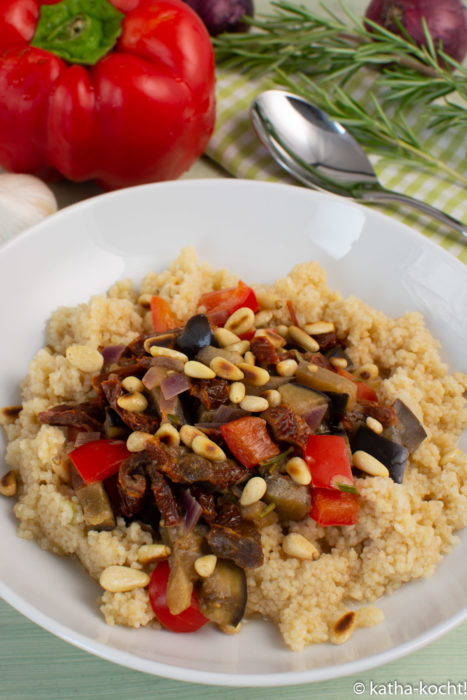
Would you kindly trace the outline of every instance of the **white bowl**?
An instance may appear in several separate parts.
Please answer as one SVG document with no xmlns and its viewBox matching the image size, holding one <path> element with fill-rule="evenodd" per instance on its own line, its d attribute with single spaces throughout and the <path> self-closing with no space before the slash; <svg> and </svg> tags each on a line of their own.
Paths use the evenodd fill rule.
<svg viewBox="0 0 467 700">
<path fill-rule="evenodd" d="M 45 322 L 57 305 L 74 305 L 107 288 L 116 280 L 127 276 L 138 280 L 150 269 L 162 270 L 188 243 L 196 246 L 201 258 L 239 274 L 246 281 L 271 281 L 286 274 L 295 263 L 317 258 L 326 268 L 330 284 L 345 294 L 354 294 L 394 317 L 408 310 L 422 311 L 432 332 L 442 340 L 443 356 L 452 369 L 467 371 L 467 268 L 419 234 L 369 208 L 297 187 L 233 180 L 200 180 L 148 185 L 99 196 L 58 212 L 0 249 L 0 323 L 4 339 L 0 347 L 0 406 L 18 402 L 18 386 L 34 353 L 42 346 Z M 443 560 L 432 578 L 411 583 L 381 602 L 386 621 L 376 628 L 358 630 L 345 646 L 315 645 L 298 654 L 287 650 L 272 625 L 258 621 L 247 622 L 239 636 L 223 636 L 208 626 L 194 635 L 179 635 L 149 629 L 133 630 L 105 625 L 95 605 L 100 589 L 75 562 L 43 552 L 35 543 L 16 538 L 11 500 L 0 500 L 0 593 L 12 606 L 49 631 L 79 647 L 104 658 L 138 670 L 180 680 L 235 686 L 268 686 L 324 680 L 364 670 L 395 659 L 435 639 L 467 617 L 467 538 Z"/>
</svg>

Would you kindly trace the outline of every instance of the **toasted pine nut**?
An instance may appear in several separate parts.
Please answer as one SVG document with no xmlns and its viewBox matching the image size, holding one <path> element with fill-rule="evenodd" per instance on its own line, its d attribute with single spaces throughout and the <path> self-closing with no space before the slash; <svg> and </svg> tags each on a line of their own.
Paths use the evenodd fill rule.
<svg viewBox="0 0 467 700">
<path fill-rule="evenodd" d="M 359 367 L 356 371 L 356 376 L 363 380 L 376 379 L 379 375 L 379 369 L 376 364 L 372 363 L 366 363 Z"/>
<path fill-rule="evenodd" d="M 285 554 L 288 556 L 306 560 L 312 560 L 319 557 L 319 552 L 315 546 L 310 541 L 300 534 L 296 532 L 292 532 L 285 536 L 282 544 L 282 548 Z"/>
<path fill-rule="evenodd" d="M 319 321 L 317 322 L 304 324 L 303 328 L 308 334 L 313 336 L 332 332 L 335 330 L 335 325 L 331 322 Z"/>
<path fill-rule="evenodd" d="M 204 433 L 196 427 L 189 425 L 183 425 L 180 429 L 179 433 L 181 440 L 187 447 L 191 447 L 193 440 L 196 436 L 204 436 Z"/>
<path fill-rule="evenodd" d="M 270 310 L 262 310 L 255 314 L 255 326 L 259 328 L 259 327 L 267 325 L 271 320 L 274 313 Z"/>
<path fill-rule="evenodd" d="M 140 295 L 137 300 L 137 304 L 145 308 L 149 308 L 150 306 L 152 295 L 148 293 L 146 293 Z"/>
<path fill-rule="evenodd" d="M 217 562 L 217 556 L 213 554 L 208 554 L 197 558 L 194 563 L 194 568 L 197 574 L 203 578 L 207 578 L 211 576 L 214 572 Z"/>
<path fill-rule="evenodd" d="M 205 364 L 195 360 L 188 360 L 184 365 L 184 373 L 188 376 L 194 378 L 207 379 L 211 379 L 215 377 L 215 372 L 206 365 Z"/>
<path fill-rule="evenodd" d="M 147 563 L 161 560 L 166 559 L 170 556 L 171 552 L 171 548 L 168 546 L 163 544 L 159 544 L 154 544 L 143 545 L 138 549 L 137 556 L 139 562 L 143 564 Z"/>
<path fill-rule="evenodd" d="M 159 438 L 161 441 L 170 446 L 177 447 L 180 443 L 180 435 L 176 428 L 172 424 L 167 422 L 168 423 L 162 423 L 158 430 L 156 431 L 155 436 Z"/>
<path fill-rule="evenodd" d="M 276 370 L 279 375 L 285 377 L 289 377 L 295 375 L 298 367 L 296 360 L 289 358 L 291 359 L 286 359 L 281 361 L 276 364 Z"/>
<path fill-rule="evenodd" d="M 0 478 L 0 494 L 4 496 L 10 497 L 15 495 L 17 491 L 17 483 L 16 474 L 14 470 L 10 470 Z"/>
<path fill-rule="evenodd" d="M 238 381 L 243 380 L 244 376 L 243 372 L 230 361 L 220 356 L 217 356 L 212 359 L 210 363 L 210 367 L 215 373 L 219 377 L 232 381 Z"/>
<path fill-rule="evenodd" d="M 285 332 L 284 330 L 285 335 L 284 336 L 277 331 L 277 329 L 269 328 L 261 328 L 256 331 L 255 337 L 264 337 L 268 339 L 271 344 L 275 347 L 282 347 L 286 344 L 285 337 L 287 333 L 287 328 L 288 327 L 284 326 Z"/>
<path fill-rule="evenodd" d="M 369 475 L 374 476 L 389 477 L 389 472 L 386 466 L 370 454 L 361 450 L 359 450 L 353 453 L 352 458 L 354 466 Z"/>
<path fill-rule="evenodd" d="M 134 412 L 143 412 L 147 409 L 148 403 L 146 397 L 140 392 L 131 392 L 133 393 L 124 394 L 119 397 L 117 401 L 118 406 L 123 409 Z"/>
<path fill-rule="evenodd" d="M 233 352 L 237 352 L 241 355 L 242 355 L 250 349 L 250 342 L 247 340 L 240 340 L 228 346 L 227 347 L 226 349 Z"/>
<path fill-rule="evenodd" d="M 371 416 L 367 416 L 366 421 L 366 423 L 367 427 L 377 434 L 381 434 L 382 433 L 384 428 L 380 421 L 379 421 Z"/>
<path fill-rule="evenodd" d="M 144 450 L 147 442 L 151 440 L 153 437 L 150 433 L 142 431 L 133 431 L 128 437 L 126 443 L 127 449 L 131 452 L 139 452 Z"/>
<path fill-rule="evenodd" d="M 286 466 L 286 470 L 294 482 L 303 485 L 307 485 L 311 483 L 311 474 L 309 469 L 304 459 L 297 456 L 292 458 L 287 462 Z"/>
<path fill-rule="evenodd" d="M 287 326 L 284 324 L 279 324 L 275 329 L 278 334 L 285 339 L 287 337 L 288 331 L 288 326 Z"/>
<path fill-rule="evenodd" d="M 236 366 L 241 369 L 244 374 L 244 378 L 245 382 L 250 384 L 254 386 L 262 386 L 267 383 L 270 379 L 269 372 L 265 369 L 255 365 L 251 365 L 247 363 L 240 363 Z"/>
<path fill-rule="evenodd" d="M 262 477 L 256 476 L 249 479 L 242 492 L 240 499 L 240 505 L 245 506 L 251 505 L 261 500 L 267 489 L 266 481 Z"/>
<path fill-rule="evenodd" d="M 259 305 L 261 309 L 272 310 L 276 310 L 282 308 L 282 302 L 278 296 L 275 293 L 267 291 L 256 291 L 255 294 Z"/>
<path fill-rule="evenodd" d="M 127 376 L 121 381 L 123 388 L 129 392 L 143 392 L 145 387 L 142 381 L 138 377 L 134 376 Z"/>
<path fill-rule="evenodd" d="M 266 410 L 269 406 L 268 400 L 260 396 L 246 395 L 240 403 L 240 407 L 244 410 L 250 412 L 261 412 Z"/>
<path fill-rule="evenodd" d="M 22 409 L 22 406 L 5 406 L 0 409 L 0 425 L 3 426 L 10 424 L 16 421 Z"/>
<path fill-rule="evenodd" d="M 104 359 L 102 355 L 98 350 L 85 345 L 73 344 L 66 349 L 65 355 L 68 361 L 72 366 L 81 371 L 92 373 L 99 372 L 102 368 L 104 363 Z"/>
<path fill-rule="evenodd" d="M 227 624 L 221 624 L 218 626 L 220 631 L 225 634 L 229 635 L 233 635 L 239 633 L 242 628 L 242 622 L 240 622 L 235 626 Z"/>
<path fill-rule="evenodd" d="M 348 363 L 347 359 L 344 357 L 331 357 L 329 361 L 332 366 L 337 369 L 344 369 L 347 367 Z"/>
<path fill-rule="evenodd" d="M 54 472 L 63 482 L 68 483 L 70 480 L 70 462 L 68 458 L 60 455 L 58 455 L 51 459 L 51 465 Z"/>
<path fill-rule="evenodd" d="M 282 403 L 282 399 L 281 395 L 279 391 L 275 389 L 272 389 L 264 391 L 264 392 L 260 395 L 268 401 L 269 407 L 274 407 L 278 406 Z"/>
<path fill-rule="evenodd" d="M 291 340 L 307 351 L 313 352 L 317 352 L 319 349 L 319 345 L 315 339 L 310 336 L 307 332 L 297 326 L 291 325 L 288 329 L 288 334 Z"/>
<path fill-rule="evenodd" d="M 151 345 L 149 349 L 150 354 L 154 357 L 171 357 L 186 362 L 188 361 L 188 357 L 183 353 L 168 347 L 156 345 Z"/>
<path fill-rule="evenodd" d="M 228 347 L 228 346 L 238 342 L 241 340 L 239 336 L 229 330 L 224 328 L 220 327 L 214 330 L 214 334 L 217 340 L 222 347 Z"/>
<path fill-rule="evenodd" d="M 133 590 L 137 588 L 144 588 L 149 584 L 150 578 L 146 572 L 131 567 L 125 566 L 112 565 L 103 570 L 100 577 L 99 582 L 103 589 L 112 592 L 125 592 Z"/>
<path fill-rule="evenodd" d="M 230 401 L 235 404 L 240 403 L 244 399 L 246 392 L 245 385 L 241 382 L 233 382 L 230 386 L 229 397 Z"/>
<path fill-rule="evenodd" d="M 330 641 L 335 644 L 341 644 L 347 641 L 352 634 L 356 626 L 356 615 L 354 611 L 349 611 L 339 618 L 339 619 L 335 624 L 330 637 Z"/>
<path fill-rule="evenodd" d="M 232 313 L 224 325 L 224 328 L 240 336 L 250 330 L 254 324 L 254 312 L 249 307 L 241 307 Z"/>
<path fill-rule="evenodd" d="M 250 365 L 255 365 L 256 360 L 255 355 L 250 351 L 246 351 L 244 355 L 244 362 Z"/>
<path fill-rule="evenodd" d="M 226 459 L 226 456 L 223 450 L 213 441 L 203 434 L 194 437 L 191 446 L 191 448 L 195 453 L 212 461 L 221 461 Z"/>
</svg>

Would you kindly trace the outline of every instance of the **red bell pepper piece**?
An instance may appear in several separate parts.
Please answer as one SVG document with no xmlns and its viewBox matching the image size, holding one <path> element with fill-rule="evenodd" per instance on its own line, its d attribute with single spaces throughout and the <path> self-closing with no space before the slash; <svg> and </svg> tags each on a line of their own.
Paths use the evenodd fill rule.
<svg viewBox="0 0 467 700">
<path fill-rule="evenodd" d="M 106 439 L 102 439 L 86 443 L 74 449 L 69 455 L 72 462 L 87 485 L 88 484 L 97 481 L 101 481 L 117 473 L 121 463 L 131 455 L 126 446 L 125 442 Z"/>
<path fill-rule="evenodd" d="M 173 312 L 168 301 L 158 296 L 152 296 L 150 303 L 154 331 L 159 332 L 163 332 L 175 328 L 180 325 L 180 323 L 173 313 Z"/>
<path fill-rule="evenodd" d="M 346 444 L 343 437 L 335 435 L 309 435 L 307 442 L 304 456 L 311 474 L 313 486 L 317 487 L 337 489 L 340 484 L 350 486 L 353 484 L 353 477 Z"/>
<path fill-rule="evenodd" d="M 176 179 L 202 154 L 212 133 L 215 119 L 215 82 L 213 50 L 208 32 L 199 16 L 181 0 L 63 0 L 6 0 L 0 4 L 0 166 L 7 170 L 49 176 L 58 174 L 76 182 L 95 179 L 108 190 L 158 180 Z M 95 47 L 88 33 L 90 15 L 94 24 L 100 24 Z"/>
<path fill-rule="evenodd" d="M 349 379 L 355 382 L 357 386 L 357 401 L 365 401 L 378 402 L 378 397 L 374 389 L 366 383 L 358 379 L 352 374 L 344 369 L 339 368 L 335 371 L 340 375 Z"/>
<path fill-rule="evenodd" d="M 353 493 L 342 492 L 334 489 L 318 488 L 313 487 L 311 492 L 312 502 L 310 516 L 319 524 L 323 526 L 339 526 L 352 525 L 357 522 L 359 504 L 357 495 Z"/>
<path fill-rule="evenodd" d="M 256 416 L 246 416 L 236 420 L 226 423 L 221 426 L 221 433 L 229 449 L 239 462 L 245 467 L 250 468 L 254 467 L 260 463 L 278 455 L 280 451 L 278 446 L 271 439 L 267 431 L 265 420 Z"/>
<path fill-rule="evenodd" d="M 167 602 L 166 596 L 168 580 L 170 573 L 170 567 L 168 561 L 162 561 L 156 567 L 153 572 L 149 585 L 149 597 L 151 605 L 156 616 L 160 623 L 167 629 L 174 632 L 187 633 L 196 631 L 210 621 L 200 612 L 198 600 L 195 591 L 193 591 L 190 606 L 177 615 L 170 613 Z"/>
<path fill-rule="evenodd" d="M 197 305 L 204 307 L 206 313 L 211 323 L 217 326 L 223 326 L 231 314 L 238 309 L 242 307 L 247 307 L 252 309 L 255 313 L 258 311 L 259 305 L 254 292 L 251 288 L 241 281 L 239 281 L 236 287 L 227 288 L 202 294 Z"/>
</svg>

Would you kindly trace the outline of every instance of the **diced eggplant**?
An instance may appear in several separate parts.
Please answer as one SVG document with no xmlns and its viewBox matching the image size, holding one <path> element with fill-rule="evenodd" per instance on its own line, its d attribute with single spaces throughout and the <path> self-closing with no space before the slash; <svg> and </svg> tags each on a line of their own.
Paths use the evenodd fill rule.
<svg viewBox="0 0 467 700">
<path fill-rule="evenodd" d="M 427 436 L 426 431 L 421 423 L 412 411 L 408 408 L 409 407 L 398 398 L 393 405 L 396 412 L 398 420 L 398 424 L 396 428 L 399 434 L 401 444 L 410 452 L 414 452 Z"/>
<path fill-rule="evenodd" d="M 195 357 L 202 348 L 213 344 L 213 338 L 214 338 L 208 318 L 205 314 L 197 314 L 189 319 L 177 340 L 177 348 L 191 358 Z"/>
<path fill-rule="evenodd" d="M 268 390 L 274 389 L 278 390 L 280 386 L 281 386 L 290 382 L 290 377 L 271 376 L 268 382 L 261 386 L 254 386 L 244 381 L 246 388 L 246 393 L 249 395 L 254 395 L 259 396 L 264 392 Z"/>
<path fill-rule="evenodd" d="M 331 392 L 326 393 L 330 400 L 330 407 L 328 415 L 329 423 L 331 427 L 337 426 L 342 419 L 345 412 L 348 401 L 348 394 L 342 393 Z"/>
<path fill-rule="evenodd" d="M 352 452 L 359 450 L 365 451 L 374 457 L 386 466 L 389 471 L 391 478 L 397 483 L 402 483 L 409 453 L 406 447 L 375 433 L 375 432 L 366 427 L 360 427 L 351 441 Z"/>
<path fill-rule="evenodd" d="M 123 422 L 117 413 L 111 407 L 105 407 L 105 414 L 104 429 L 106 437 L 114 439 L 123 437 L 128 434 L 128 429 Z"/>
<path fill-rule="evenodd" d="M 150 400 L 151 408 L 155 410 L 160 417 L 162 422 L 175 422 L 181 425 L 185 424 L 185 420 L 182 403 L 179 396 L 175 396 L 169 399 L 165 399 L 160 386 L 156 386 L 146 393 Z"/>
<path fill-rule="evenodd" d="M 83 486 L 76 491 L 76 495 L 82 508 L 86 526 L 88 530 L 112 530 L 115 526 L 115 520 L 111 505 L 106 491 L 101 481 L 97 481 Z"/>
<path fill-rule="evenodd" d="M 224 348 L 218 348 L 211 345 L 207 345 L 200 350 L 196 355 L 195 359 L 200 362 L 209 366 L 211 361 L 216 357 L 222 357 L 235 364 L 241 363 L 245 360 L 240 353 L 228 350 Z"/>
<path fill-rule="evenodd" d="M 310 491 L 309 487 L 301 485 L 295 482 L 287 476 L 282 474 L 273 474 L 265 476 L 267 490 L 262 499 L 267 503 L 274 503 L 276 512 L 281 520 L 293 520 L 298 521 L 303 519 L 310 514 L 311 500 Z"/>
<path fill-rule="evenodd" d="M 221 626 L 229 626 L 236 627 L 243 618 L 247 600 L 247 588 L 245 572 L 232 561 L 218 558 L 214 572 L 210 577 L 203 579 L 197 593 L 201 612 L 211 621 Z"/>
<path fill-rule="evenodd" d="M 357 394 L 357 384 L 351 380 L 333 371 L 317 365 L 313 365 L 315 371 L 308 371 L 308 364 L 301 362 L 298 367 L 296 374 L 296 378 L 299 383 L 321 392 L 332 392 L 344 394 L 348 394 L 346 410 L 351 409 L 355 403 Z"/>
<path fill-rule="evenodd" d="M 290 382 L 278 387 L 283 403 L 291 408 L 299 415 L 303 417 L 311 429 L 315 430 L 320 424 L 328 410 L 330 402 L 329 398 L 324 394 L 313 389 L 294 383 Z"/>
</svg>

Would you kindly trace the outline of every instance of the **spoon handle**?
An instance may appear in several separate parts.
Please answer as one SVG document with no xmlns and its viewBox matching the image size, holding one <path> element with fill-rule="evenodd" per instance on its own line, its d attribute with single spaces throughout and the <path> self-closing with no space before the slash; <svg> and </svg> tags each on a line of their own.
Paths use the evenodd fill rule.
<svg viewBox="0 0 467 700">
<path fill-rule="evenodd" d="M 434 207 L 426 203 L 414 198 L 388 190 L 381 189 L 362 193 L 361 198 L 368 202 L 394 202 L 408 205 L 436 219 L 447 226 L 452 228 L 467 238 L 467 225 Z"/>
</svg>

